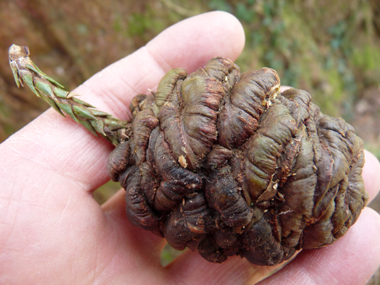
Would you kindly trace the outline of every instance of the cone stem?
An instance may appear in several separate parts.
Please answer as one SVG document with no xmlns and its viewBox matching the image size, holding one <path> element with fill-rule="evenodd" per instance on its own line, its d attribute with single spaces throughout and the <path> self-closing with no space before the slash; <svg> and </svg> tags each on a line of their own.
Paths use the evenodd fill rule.
<svg viewBox="0 0 380 285">
<path fill-rule="evenodd" d="M 29 49 L 25 46 L 18 46 L 13 44 L 9 49 L 9 63 L 12 70 L 15 81 L 18 87 L 26 85 L 39 97 L 44 100 L 59 113 L 64 116 L 69 116 L 75 121 L 81 124 L 92 133 L 97 136 L 101 135 L 116 145 L 126 140 L 128 140 L 131 134 L 131 123 L 127 121 L 122 121 L 109 114 L 96 109 L 95 107 L 79 99 L 71 93 L 65 90 L 63 86 L 41 71 L 33 62 L 29 56 Z"/>
</svg>

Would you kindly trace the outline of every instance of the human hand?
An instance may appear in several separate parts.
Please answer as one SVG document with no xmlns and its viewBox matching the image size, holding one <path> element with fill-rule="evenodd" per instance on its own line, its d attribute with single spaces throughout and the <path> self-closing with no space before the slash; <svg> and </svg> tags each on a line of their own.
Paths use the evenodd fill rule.
<svg viewBox="0 0 380 285">
<path fill-rule="evenodd" d="M 128 284 L 143 283 L 159 284 L 178 283 L 236 284 L 255 283 L 274 271 L 277 267 L 256 266 L 238 257 L 232 257 L 222 264 L 213 264 L 206 261 L 197 253 L 186 251 L 165 268 L 160 265 L 160 253 L 166 241 L 149 232 L 132 226 L 125 216 L 124 190 L 120 191 L 102 206 L 97 205 L 91 193 L 109 179 L 106 167 L 107 156 L 113 147 L 102 139 L 95 138 L 85 129 L 49 110 L 16 134 L 11 137 L 0 146 L 1 165 L 0 170 L 0 282 L 22 284 L 122 283 Z M 188 19 L 166 30 L 144 47 L 93 76 L 75 91 L 86 101 L 120 118 L 126 118 L 126 107 L 134 95 L 146 92 L 147 88 L 154 89 L 161 77 L 171 68 L 182 67 L 191 72 L 215 56 L 222 56 L 235 60 L 244 46 L 244 33 L 238 21 L 230 15 L 222 12 L 214 12 Z M 261 283 L 286 284 L 363 284 L 380 264 L 380 219 L 378 214 L 367 208 L 346 235 L 332 245 L 322 249 L 303 251 L 279 272 L 266 279 Z M 366 188 L 372 198 L 380 187 L 380 165 L 371 154 L 366 153 L 366 164 L 363 175 L 366 182 Z"/>
</svg>

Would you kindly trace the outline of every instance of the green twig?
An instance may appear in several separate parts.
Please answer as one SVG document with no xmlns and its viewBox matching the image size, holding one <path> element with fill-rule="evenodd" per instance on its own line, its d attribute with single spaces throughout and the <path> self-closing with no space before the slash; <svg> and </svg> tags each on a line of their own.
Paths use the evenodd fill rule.
<svg viewBox="0 0 380 285">
<path fill-rule="evenodd" d="M 64 116 L 66 115 L 70 117 L 75 121 L 81 124 L 87 129 L 95 135 L 99 134 L 109 140 L 115 145 L 128 139 L 131 132 L 131 123 L 119 120 L 104 112 L 98 110 L 91 105 L 79 99 L 69 92 L 65 90 L 63 86 L 41 71 L 32 61 L 29 56 L 29 49 L 25 46 L 18 46 L 13 44 L 9 49 L 9 63 L 12 70 L 15 81 L 18 87 L 26 85 L 39 97 L 44 100 L 59 113 Z"/>
</svg>

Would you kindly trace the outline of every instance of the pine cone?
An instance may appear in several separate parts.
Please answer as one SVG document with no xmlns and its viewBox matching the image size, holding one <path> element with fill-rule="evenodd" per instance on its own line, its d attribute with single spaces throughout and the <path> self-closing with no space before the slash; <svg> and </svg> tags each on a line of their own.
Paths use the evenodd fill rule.
<svg viewBox="0 0 380 285">
<path fill-rule="evenodd" d="M 181 250 L 187 247 L 198 252 L 206 259 L 212 262 L 222 262 L 232 255 L 239 255 L 258 265 L 274 265 L 290 258 L 297 250 L 317 248 L 330 244 L 343 235 L 356 220 L 368 200 L 361 175 L 364 159 L 362 140 L 354 134 L 354 129 L 340 118 L 332 118 L 321 113 L 318 107 L 311 102 L 311 96 L 303 90 L 290 89 L 280 94 L 280 81 L 275 70 L 265 68 L 241 74 L 237 65 L 225 58 L 214 58 L 203 68 L 189 75 L 182 69 L 174 69 L 167 73 L 161 81 L 156 93 L 136 96 L 129 107 L 133 115 L 132 132 L 130 139 L 118 145 L 110 155 L 108 166 L 112 179 L 120 182 L 126 193 L 127 215 L 132 224 L 164 236 L 172 247 Z"/>
</svg>

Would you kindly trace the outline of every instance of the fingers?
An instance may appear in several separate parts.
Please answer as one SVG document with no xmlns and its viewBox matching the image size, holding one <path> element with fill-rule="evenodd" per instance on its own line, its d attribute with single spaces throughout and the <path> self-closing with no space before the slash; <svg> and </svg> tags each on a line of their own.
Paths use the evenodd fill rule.
<svg viewBox="0 0 380 285">
<path fill-rule="evenodd" d="M 280 91 L 281 93 L 287 90 L 288 89 L 293 88 L 289 86 L 280 86 Z"/>
<path fill-rule="evenodd" d="M 162 76 L 171 69 L 177 67 L 185 68 L 189 73 L 202 66 L 211 58 L 217 56 L 227 57 L 235 60 L 244 47 L 244 32 L 240 23 L 232 15 L 222 12 L 211 12 L 187 19 L 167 29 L 142 48 L 129 56 L 115 63 L 92 77 L 79 89 L 85 98 L 89 95 L 98 97 L 102 100 L 98 105 L 119 117 L 126 118 L 127 107 L 133 96 L 139 93 L 146 93 L 149 89 L 154 90 Z"/>
<path fill-rule="evenodd" d="M 166 267 L 167 271 L 167 278 L 175 284 L 180 283 L 184 280 L 189 284 L 255 284 L 279 267 L 281 265 L 273 266 L 257 266 L 250 263 L 248 261 L 237 256 L 231 257 L 221 264 L 211 263 L 205 260 L 197 253 L 188 250 Z"/>
<path fill-rule="evenodd" d="M 203 17 L 197 17 L 191 18 L 192 26 L 183 27 L 183 23 L 180 23 L 165 31 L 158 37 L 153 40 L 146 46 L 158 62 L 163 62 L 159 65 L 163 66 L 168 65 L 172 67 L 184 67 L 190 72 L 194 71 L 205 64 L 208 60 L 216 56 L 220 56 L 229 58 L 235 60 L 244 47 L 245 42 L 244 35 L 244 31 L 241 25 L 234 17 L 222 12 L 212 12 Z M 208 39 L 207 41 L 202 38 L 203 33 Z M 182 52 L 171 53 L 173 49 Z M 181 41 L 176 40 L 181 33 Z M 189 48 L 189 44 L 194 47 Z M 196 32 L 192 31 L 196 28 Z M 217 42 L 213 41 L 217 38 Z"/>
<path fill-rule="evenodd" d="M 74 92 L 82 94 L 82 99 L 90 102 L 99 108 L 125 118 L 128 104 L 132 97 L 137 93 L 146 92 L 148 88 L 154 89 L 160 79 L 170 68 L 180 66 L 193 70 L 199 65 L 203 65 L 210 57 L 219 55 L 235 59 L 244 46 L 244 34 L 240 23 L 231 15 L 221 12 L 213 12 L 185 20 L 173 26 L 158 36 L 146 46 L 95 75 Z M 88 191 L 96 188 L 107 180 L 106 162 L 111 146 L 101 139 L 96 139 L 88 132 L 68 119 L 63 118 L 50 110 L 3 144 L 0 149 L 1 155 L 8 162 L 16 161 L 21 170 L 23 161 L 33 162 L 33 167 L 27 171 L 31 177 L 43 177 L 44 169 L 52 170 L 68 180 L 73 180 L 84 189 Z M 63 191 L 59 187 L 50 191 Z M 10 179 L 17 179 L 13 174 Z"/>
<path fill-rule="evenodd" d="M 347 234 L 330 246 L 321 249 L 304 251 L 299 254 L 294 260 L 278 272 L 260 283 L 261 284 L 323 284 L 366 284 L 380 264 L 380 246 L 379 242 L 380 236 L 380 216 L 371 209 L 366 208 L 356 223 L 347 233 Z"/>
<path fill-rule="evenodd" d="M 127 220 L 125 211 L 126 207 L 124 200 L 125 190 L 121 189 L 102 206 L 103 209 L 109 224 L 113 242 L 117 241 L 118 245 L 117 247 L 120 255 L 138 260 L 144 260 L 145 265 L 150 265 L 149 263 L 160 265 L 160 255 L 162 250 L 166 243 L 164 239 L 148 231 L 135 227 Z"/>
<path fill-rule="evenodd" d="M 373 200 L 373 199 L 378 193 L 380 189 L 380 164 L 376 157 L 371 153 L 365 150 L 365 164 L 363 169 L 363 173 L 362 175 L 364 180 L 365 186 L 365 188 L 369 195 L 369 201 Z"/>
</svg>

